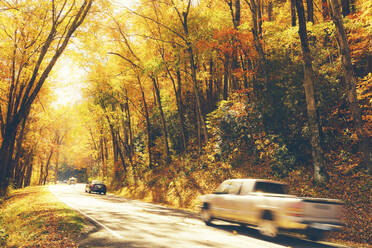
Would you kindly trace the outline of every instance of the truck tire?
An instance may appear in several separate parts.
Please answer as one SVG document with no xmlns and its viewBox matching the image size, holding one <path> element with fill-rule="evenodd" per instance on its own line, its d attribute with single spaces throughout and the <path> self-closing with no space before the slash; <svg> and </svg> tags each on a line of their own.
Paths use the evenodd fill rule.
<svg viewBox="0 0 372 248">
<path fill-rule="evenodd" d="M 268 238 L 273 238 L 277 237 L 278 233 L 278 229 L 276 224 L 270 211 L 265 211 L 262 216 L 261 220 L 259 221 L 258 228 L 260 234 Z"/>
<path fill-rule="evenodd" d="M 210 207 L 208 203 L 203 203 L 203 205 L 201 209 L 200 214 L 201 219 L 205 222 L 205 224 L 209 226 L 213 224 L 210 222 L 214 219 L 213 218 L 210 212 Z"/>
<path fill-rule="evenodd" d="M 325 234 L 325 231 L 316 229 L 309 229 L 306 231 L 306 235 L 307 239 L 314 241 L 318 241 L 324 238 Z"/>
</svg>

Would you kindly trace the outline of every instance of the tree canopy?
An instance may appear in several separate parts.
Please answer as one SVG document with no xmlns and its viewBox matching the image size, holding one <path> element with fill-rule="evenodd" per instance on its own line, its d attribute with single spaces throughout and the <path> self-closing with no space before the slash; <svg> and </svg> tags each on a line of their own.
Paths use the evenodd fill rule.
<svg viewBox="0 0 372 248">
<path fill-rule="evenodd" d="M 36 1 L 31 0 L 0 0 L 0 195 L 4 195 L 9 186 L 16 187 L 55 182 L 74 172 L 79 173 L 79 178 L 97 178 L 105 181 L 113 188 L 143 186 L 145 190 L 158 192 L 155 200 L 164 201 L 159 192 L 176 192 L 180 205 L 187 205 L 187 198 L 181 198 L 180 187 L 187 191 L 191 187 L 201 193 L 227 177 L 265 177 L 285 180 L 299 184 L 304 177 L 313 188 L 312 195 L 342 198 L 346 201 L 369 191 L 361 187 L 354 190 L 346 187 L 355 183 L 362 185 L 371 178 L 372 78 L 372 2 L 359 0 L 162 0 L 139 0 L 128 5 L 127 1 L 71 0 Z M 55 100 L 58 84 L 64 78 L 70 79 L 74 87 L 66 88 L 65 99 Z M 362 197 L 359 208 L 348 208 L 364 217 L 368 211 Z M 326 184 L 341 189 L 339 193 L 323 190 Z M 354 237 L 367 242 L 366 233 L 362 232 Z M 359 227 L 349 218 L 351 231 Z M 78 99 L 67 102 L 68 96 L 79 95 Z"/>
</svg>

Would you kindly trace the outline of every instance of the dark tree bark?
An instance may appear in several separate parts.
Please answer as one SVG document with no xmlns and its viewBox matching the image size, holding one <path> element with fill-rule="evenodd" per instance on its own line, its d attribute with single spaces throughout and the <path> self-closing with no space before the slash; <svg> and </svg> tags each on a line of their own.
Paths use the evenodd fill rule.
<svg viewBox="0 0 372 248">
<path fill-rule="evenodd" d="M 307 2 L 307 21 L 314 23 L 314 5 L 313 0 L 306 0 Z"/>
<path fill-rule="evenodd" d="M 354 127 L 356 130 L 357 135 L 360 142 L 360 147 L 359 149 L 363 157 L 363 163 L 372 174 L 372 165 L 370 159 L 371 158 L 370 151 L 370 146 L 369 142 L 368 135 L 363 127 L 361 112 L 357 97 L 356 86 L 356 82 L 353 71 L 353 68 L 349 46 L 346 32 L 344 27 L 340 9 L 341 8 L 337 0 L 329 0 L 332 11 L 332 19 L 336 27 L 336 34 L 337 40 L 342 58 L 342 63 L 344 76 L 347 87 L 347 95 L 353 119 Z"/>
<path fill-rule="evenodd" d="M 137 76 L 137 80 L 140 87 L 141 94 L 142 98 L 143 105 L 145 116 L 146 121 L 147 139 L 147 145 L 148 151 L 149 161 L 148 165 L 150 169 L 153 169 L 152 155 L 151 146 L 151 127 L 148 109 L 146 100 L 144 92 L 142 85 L 142 83 L 139 76 Z"/>
<path fill-rule="evenodd" d="M 27 118 L 26 120 L 26 117 L 22 122 L 21 128 L 20 131 L 16 140 L 16 152 L 14 160 L 12 161 L 14 165 L 13 166 L 14 170 L 11 176 L 12 176 L 17 188 L 21 188 L 23 179 L 21 181 L 21 177 L 23 177 L 25 163 L 20 161 L 20 158 L 25 156 L 25 151 L 22 146 L 24 138 Z"/>
<path fill-rule="evenodd" d="M 208 81 L 207 90 L 208 112 L 214 109 L 215 103 L 213 95 L 214 75 L 214 63 L 212 58 L 210 58 L 209 61 L 209 77 Z"/>
<path fill-rule="evenodd" d="M 263 24 L 262 17 L 262 0 L 254 0 L 252 1 L 256 1 L 257 8 L 256 9 L 257 14 L 258 28 L 258 33 L 261 39 L 262 37 L 262 22 Z"/>
<path fill-rule="evenodd" d="M 47 161 L 45 165 L 45 171 L 44 176 L 42 180 L 42 185 L 45 185 L 47 181 L 49 174 L 49 168 L 50 162 L 54 152 L 54 149 L 52 148 L 49 154 Z"/>
<path fill-rule="evenodd" d="M 303 4 L 303 0 L 296 0 L 296 5 L 299 23 L 299 30 L 298 32 L 300 37 L 303 57 L 304 63 L 304 86 L 306 98 L 307 111 L 309 127 L 311 135 L 311 140 L 312 152 L 314 171 L 314 181 L 318 183 L 326 182 L 327 176 L 324 166 L 323 156 L 323 152 L 321 146 L 319 131 L 319 124 L 316 107 L 314 89 L 314 84 L 315 80 L 312 65 L 312 59 L 308 42 L 307 33 L 306 22 L 304 8 Z"/>
<path fill-rule="evenodd" d="M 263 94 L 266 95 L 265 99 L 271 99 L 271 98 L 267 96 L 268 92 L 268 89 L 271 87 L 268 78 L 268 71 L 267 66 L 266 57 L 261 41 L 261 37 L 259 34 L 259 24 L 257 21 L 259 18 L 259 5 L 257 5 L 256 1 L 260 3 L 260 0 L 250 0 L 250 3 L 246 0 L 247 4 L 251 7 L 250 8 L 252 15 L 252 24 L 253 22 L 252 32 L 254 40 L 254 44 L 257 51 L 259 60 L 258 71 L 258 75 L 263 76 L 264 83 L 264 87 Z"/>
<path fill-rule="evenodd" d="M 291 23 L 294 28 L 296 25 L 296 5 L 295 1 L 297 0 L 290 0 L 291 2 Z"/>
<path fill-rule="evenodd" d="M 271 0 L 269 0 L 268 3 L 267 9 L 268 15 L 268 21 L 273 21 L 273 17 L 272 13 L 273 9 L 273 4 Z"/>
<path fill-rule="evenodd" d="M 64 134 L 61 135 L 60 131 L 58 131 L 55 133 L 56 139 L 55 138 L 56 142 L 55 158 L 55 162 L 54 179 L 54 183 L 57 184 L 58 177 L 59 161 L 59 150 L 61 145 L 62 145 L 64 137 Z"/>
<path fill-rule="evenodd" d="M 178 117 L 181 127 L 182 150 L 184 153 L 187 149 L 187 140 L 184 114 L 182 96 L 182 90 L 181 85 L 182 87 L 181 73 L 179 69 L 177 68 L 176 70 L 177 86 L 176 88 L 175 80 L 167 65 L 166 69 L 168 75 L 171 80 L 173 88 L 175 93 L 178 113 Z"/>
<path fill-rule="evenodd" d="M 31 180 L 33 165 L 33 159 L 34 157 L 33 152 L 32 155 L 28 158 L 30 158 L 27 162 L 25 178 L 24 179 L 23 187 L 31 186 L 30 185 Z"/>
<path fill-rule="evenodd" d="M 233 4 L 233 1 L 231 0 L 225 0 L 225 1 L 229 7 L 231 16 L 232 17 L 233 25 L 234 29 L 237 30 L 239 25 L 240 25 L 241 13 L 241 11 L 240 0 L 235 0 Z"/>
<path fill-rule="evenodd" d="M 170 161 L 170 155 L 168 139 L 168 132 L 165 118 L 162 106 L 160 92 L 157 78 L 153 77 L 151 77 L 153 84 L 155 90 L 156 100 L 157 101 L 161 119 L 163 132 L 164 138 L 164 143 L 166 151 L 166 160 L 168 164 Z"/>
<path fill-rule="evenodd" d="M 329 13 L 328 0 L 322 0 L 322 14 L 323 20 L 328 20 L 329 18 Z"/>
<path fill-rule="evenodd" d="M 129 101 L 128 96 L 126 96 L 125 111 L 128 125 L 129 137 L 130 156 L 130 158 L 132 164 L 132 160 L 134 152 L 134 144 L 133 135 L 131 118 L 131 114 L 129 106 Z"/>
<path fill-rule="evenodd" d="M 223 95 L 223 99 L 226 100 L 227 100 L 228 96 L 229 84 L 229 60 L 230 57 L 227 53 L 224 58 L 224 74 Z"/>
<path fill-rule="evenodd" d="M 189 35 L 188 18 L 190 12 L 191 0 L 188 0 L 188 5 L 186 11 L 182 12 L 182 14 L 176 9 L 183 27 L 183 30 L 186 37 L 186 45 L 189 56 L 189 60 L 191 69 L 191 76 L 193 84 L 193 89 L 196 101 L 197 112 L 200 123 L 200 129 L 202 130 L 204 138 L 205 143 L 209 142 L 208 141 L 208 135 L 207 128 L 203 114 L 201 109 L 200 96 L 198 83 L 197 76 L 197 66 L 195 61 L 195 57 L 192 45 L 188 39 Z"/>
<path fill-rule="evenodd" d="M 341 0 L 342 8 L 342 14 L 344 17 L 350 14 L 351 10 L 350 5 L 350 0 Z"/>
<path fill-rule="evenodd" d="M 101 100 L 101 106 L 105 113 L 105 117 L 110 128 L 110 130 L 112 138 L 113 145 L 114 161 L 114 181 L 116 182 L 120 182 L 119 173 L 119 168 L 118 163 L 119 165 L 119 155 L 121 161 L 122 167 L 125 173 L 127 170 L 127 168 L 124 155 L 122 150 L 120 146 L 120 134 L 117 128 L 115 128 L 109 115 L 108 115 L 105 103 Z M 113 111 L 115 110 L 115 106 L 111 106 Z"/>
</svg>

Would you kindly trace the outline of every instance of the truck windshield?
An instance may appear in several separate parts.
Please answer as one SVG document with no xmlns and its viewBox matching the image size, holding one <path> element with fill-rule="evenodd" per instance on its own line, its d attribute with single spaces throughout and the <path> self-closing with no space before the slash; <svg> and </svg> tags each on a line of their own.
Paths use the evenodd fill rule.
<svg viewBox="0 0 372 248">
<path fill-rule="evenodd" d="M 277 183 L 261 182 L 256 182 L 254 192 L 268 193 L 275 194 L 286 194 L 286 189 L 285 185 Z"/>
</svg>

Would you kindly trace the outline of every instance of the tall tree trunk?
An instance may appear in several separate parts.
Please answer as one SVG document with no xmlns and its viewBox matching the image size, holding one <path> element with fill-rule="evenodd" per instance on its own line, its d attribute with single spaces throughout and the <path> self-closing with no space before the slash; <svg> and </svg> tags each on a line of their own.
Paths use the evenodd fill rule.
<svg viewBox="0 0 372 248">
<path fill-rule="evenodd" d="M 189 40 L 188 16 L 190 12 L 191 0 L 188 0 L 188 4 L 187 11 L 182 12 L 182 16 L 179 12 L 177 8 L 176 10 L 179 14 L 179 17 L 182 24 L 184 33 L 186 37 L 186 43 L 187 51 L 189 55 L 189 59 L 191 70 L 191 77 L 193 84 L 193 89 L 196 101 L 197 113 L 199 117 L 201 128 L 202 129 L 205 143 L 209 142 L 208 141 L 208 135 L 207 128 L 204 117 L 202 112 L 200 100 L 200 96 L 197 77 L 197 66 L 195 61 L 195 57 L 192 45 Z"/>
<path fill-rule="evenodd" d="M 273 17 L 272 13 L 273 9 L 273 5 L 272 0 L 269 0 L 267 8 L 268 16 L 268 21 L 273 21 Z"/>
<path fill-rule="evenodd" d="M 181 131 L 182 148 L 181 148 L 184 153 L 187 149 L 187 140 L 185 122 L 184 112 L 183 107 L 182 94 L 182 90 L 181 85 L 182 87 L 181 73 L 179 69 L 177 68 L 176 70 L 177 86 L 176 88 L 175 80 L 167 65 L 166 69 L 169 77 L 170 77 L 175 94 L 177 106 L 178 118 L 180 123 L 181 129 L 180 133 Z"/>
<path fill-rule="evenodd" d="M 119 174 L 119 154 L 118 149 L 119 149 L 117 140 L 116 135 L 113 129 L 110 124 L 111 136 L 112 136 L 113 150 L 113 158 L 114 162 L 113 171 L 113 180 L 114 184 L 120 183 L 118 182 L 120 181 Z"/>
<path fill-rule="evenodd" d="M 168 134 L 166 122 L 162 106 L 160 92 L 159 88 L 158 81 L 155 77 L 151 77 L 153 84 L 155 90 L 156 96 L 157 101 L 161 119 L 163 132 L 164 138 L 164 143 L 166 151 L 166 160 L 168 164 L 170 161 L 170 155 L 168 139 Z"/>
<path fill-rule="evenodd" d="M 307 21 L 314 23 L 314 5 L 313 0 L 306 0 L 307 2 Z"/>
<path fill-rule="evenodd" d="M 234 3 L 234 5 L 232 0 L 228 0 L 227 2 L 226 0 L 227 5 L 229 6 L 230 12 L 232 19 L 234 29 L 237 30 L 239 25 L 240 25 L 241 13 L 240 0 L 235 0 Z"/>
<path fill-rule="evenodd" d="M 329 17 L 329 13 L 328 0 L 322 0 L 322 15 L 324 22 L 326 19 L 327 21 Z"/>
<path fill-rule="evenodd" d="M 55 160 L 54 176 L 54 183 L 57 184 L 58 178 L 59 161 L 59 147 L 58 145 L 56 149 Z"/>
<path fill-rule="evenodd" d="M 119 173 L 119 155 L 120 157 L 120 158 L 123 170 L 126 172 L 126 167 L 125 158 L 120 147 L 120 135 L 119 130 L 115 129 L 114 125 L 111 121 L 109 116 L 106 112 L 105 116 L 109 125 L 112 137 L 113 146 L 114 160 L 114 181 L 116 182 L 120 182 Z M 106 111 L 106 109 L 104 103 L 101 103 L 104 110 L 105 111 Z"/>
<path fill-rule="evenodd" d="M 16 182 L 16 187 L 18 188 L 22 187 L 22 182 L 19 180 L 21 176 L 23 170 L 24 164 L 24 162 L 20 162 L 20 158 L 25 155 L 24 148 L 23 150 L 22 145 L 24 138 L 26 123 L 27 119 L 25 117 L 22 122 L 21 128 L 19 132 L 18 136 L 16 139 L 16 152 L 15 156 L 14 161 L 11 162 L 15 165 L 13 165 L 13 171 L 11 177 L 13 177 L 15 184 Z"/>
<path fill-rule="evenodd" d="M 32 153 L 30 160 L 28 160 L 26 172 L 23 186 L 25 187 L 30 186 L 32 173 L 33 165 L 33 160 L 34 156 Z"/>
<path fill-rule="evenodd" d="M 350 0 L 351 9 L 351 13 L 355 13 L 356 11 L 356 0 Z"/>
<path fill-rule="evenodd" d="M 254 44 L 257 52 L 258 54 L 259 61 L 258 74 L 262 76 L 263 76 L 264 84 L 264 88 L 263 92 L 264 98 L 265 99 L 271 100 L 271 98 L 268 94 L 268 90 L 271 88 L 271 83 L 268 79 L 268 72 L 266 58 L 264 50 L 261 41 L 261 37 L 259 34 L 259 24 L 257 21 L 259 18 L 259 5 L 256 4 L 256 0 L 250 0 L 250 4 L 252 16 L 252 24 L 253 22 L 252 32 L 254 40 Z M 271 103 L 267 103 L 271 106 L 273 104 Z M 257 0 L 258 3 L 261 0 Z M 247 2 L 248 4 L 248 0 L 246 0 Z"/>
<path fill-rule="evenodd" d="M 336 32 L 337 40 L 342 58 L 343 71 L 346 85 L 347 85 L 347 94 L 351 112 L 353 117 L 353 121 L 360 144 L 360 148 L 359 149 L 362 154 L 363 158 L 363 162 L 370 172 L 372 173 L 372 165 L 370 159 L 371 158 L 370 151 L 370 146 L 368 136 L 364 128 L 361 116 L 361 112 L 357 97 L 356 86 L 356 81 L 353 72 L 353 68 L 351 58 L 350 50 L 349 46 L 346 32 L 344 27 L 340 9 L 341 9 L 340 5 L 338 0 L 329 0 L 332 11 L 332 19 L 336 27 Z"/>
<path fill-rule="evenodd" d="M 228 96 L 229 82 L 229 55 L 227 54 L 225 55 L 224 64 L 224 77 L 223 94 L 223 99 L 226 100 L 227 100 Z"/>
<path fill-rule="evenodd" d="M 4 196 L 6 194 L 10 181 L 14 163 L 12 161 L 12 157 L 13 157 L 16 134 L 17 133 L 15 125 L 9 125 L 9 126 L 5 128 L 7 129 L 2 137 L 3 137 L 3 140 L 1 145 L 0 154 L 0 162 L 1 160 L 0 169 L 0 196 Z"/>
<path fill-rule="evenodd" d="M 229 5 L 231 17 L 232 17 L 233 25 L 234 30 L 238 30 L 238 28 L 240 24 L 241 11 L 240 4 L 240 0 L 235 0 L 234 6 L 232 1 L 228 1 L 227 4 Z M 231 87 L 233 90 L 238 89 L 238 79 L 234 74 L 235 70 L 239 69 L 238 56 L 238 48 L 234 45 L 232 49 L 233 49 L 232 53 L 231 66 L 232 71 L 231 76 L 232 84 L 231 82 Z M 237 43 L 237 41 L 235 37 L 232 38 L 232 43 Z"/>
<path fill-rule="evenodd" d="M 204 117 L 202 113 L 200 100 L 200 96 L 199 92 L 198 83 L 196 75 L 196 65 L 194 59 L 194 55 L 193 50 L 191 46 L 191 44 L 190 43 L 188 48 L 190 63 L 192 76 L 193 86 L 193 88 L 196 100 L 197 114 L 199 115 L 199 119 L 204 138 L 205 143 L 209 142 L 208 141 L 208 134 L 206 125 Z"/>
<path fill-rule="evenodd" d="M 42 183 L 44 175 L 44 164 L 42 159 L 40 157 L 40 173 L 39 178 L 38 185 L 42 185 Z"/>
<path fill-rule="evenodd" d="M 296 5 L 295 1 L 297 0 L 290 0 L 291 4 L 290 3 L 291 11 L 291 23 L 294 28 L 296 25 Z"/>
<path fill-rule="evenodd" d="M 134 146 L 133 134 L 132 130 L 131 119 L 131 115 L 129 105 L 129 99 L 126 91 L 125 114 L 126 112 L 126 115 L 128 128 L 129 134 L 129 141 L 130 155 L 129 153 L 130 163 L 133 165 Z"/>
<path fill-rule="evenodd" d="M 140 76 L 137 76 L 137 80 L 140 87 L 143 105 L 145 116 L 146 121 L 147 139 L 147 145 L 148 151 L 149 161 L 148 165 L 150 169 L 153 169 L 152 157 L 151 144 L 151 127 L 148 109 L 147 104 L 145 97 L 144 91 L 142 85 L 142 83 L 139 77 Z"/>
<path fill-rule="evenodd" d="M 213 110 L 214 106 L 215 106 L 215 102 L 213 96 L 213 88 L 214 80 L 214 63 L 212 58 L 210 58 L 209 61 L 209 73 L 208 86 L 207 90 L 208 112 L 212 110 Z"/>
<path fill-rule="evenodd" d="M 187 145 L 188 139 L 187 132 L 185 124 L 185 119 L 183 102 L 182 97 L 182 86 L 181 73 L 179 69 L 178 68 L 176 72 L 177 80 L 177 93 L 179 101 L 179 117 L 181 126 L 182 134 L 181 134 L 183 142 L 184 150 L 186 153 L 187 149 Z"/>
<path fill-rule="evenodd" d="M 256 9 L 257 17 L 258 27 L 257 31 L 258 30 L 259 37 L 262 38 L 262 4 L 263 6 L 262 0 L 254 0 L 252 1 L 256 1 L 256 7 L 257 5 Z"/>
<path fill-rule="evenodd" d="M 344 17 L 350 14 L 350 9 L 351 11 L 350 4 L 350 0 L 341 0 L 342 8 L 342 13 Z M 334 2 L 331 0 L 332 4 Z"/>
<path fill-rule="evenodd" d="M 52 147 L 48 157 L 45 167 L 45 171 L 44 176 L 42 180 L 42 185 L 45 185 L 47 181 L 47 179 L 49 175 L 49 167 L 52 156 L 54 152 L 54 150 Z"/>
<path fill-rule="evenodd" d="M 322 151 L 319 132 L 319 126 L 316 108 L 314 89 L 314 82 L 315 82 L 313 69 L 312 66 L 312 58 L 310 52 L 308 41 L 305 15 L 303 3 L 303 0 L 296 0 L 296 5 L 299 23 L 299 30 L 298 32 L 300 37 L 303 56 L 304 64 L 304 86 L 306 98 L 307 109 L 308 119 L 311 136 L 312 155 L 313 159 L 314 171 L 314 181 L 318 183 L 326 182 L 327 178 L 326 171 L 325 171 Z"/>
</svg>

